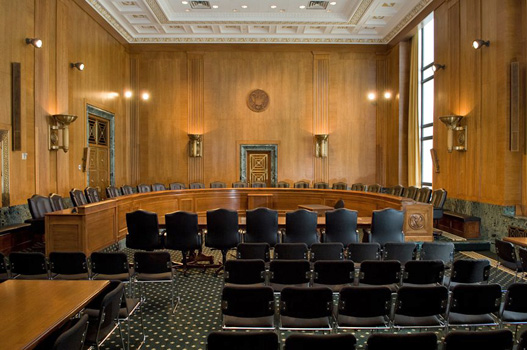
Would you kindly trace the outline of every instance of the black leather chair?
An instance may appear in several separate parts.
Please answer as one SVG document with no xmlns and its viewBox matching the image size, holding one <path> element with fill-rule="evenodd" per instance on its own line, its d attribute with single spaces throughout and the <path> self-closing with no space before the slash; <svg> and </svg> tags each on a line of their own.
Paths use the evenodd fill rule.
<svg viewBox="0 0 527 350">
<path fill-rule="evenodd" d="M 236 211 L 227 209 L 216 209 L 214 210 L 207 211 L 207 233 L 205 237 L 205 245 L 210 248 L 217 249 L 222 252 L 222 263 L 225 264 L 228 250 L 231 249 L 236 248 L 240 242 L 240 238 L 238 222 L 238 214 Z"/>
<path fill-rule="evenodd" d="M 310 258 L 311 262 L 314 262 L 324 260 L 344 260 L 344 247 L 342 243 L 338 242 L 330 242 L 328 243 L 316 243 L 312 244 L 310 252 Z"/>
<path fill-rule="evenodd" d="M 388 242 L 404 242 L 404 235 L 402 229 L 403 229 L 404 217 L 403 211 L 390 208 L 380 210 L 374 210 L 372 216 L 371 232 L 365 231 L 364 236 L 366 242 L 376 242 L 382 245 Z"/>
<path fill-rule="evenodd" d="M 202 183 L 196 182 L 192 183 L 189 184 L 189 189 L 204 189 L 205 187 L 206 186 Z"/>
<path fill-rule="evenodd" d="M 266 275 L 265 262 L 260 259 L 233 259 L 225 262 L 225 267 L 224 278 L 225 286 L 232 285 L 260 286 L 264 286 L 266 279 Z"/>
<path fill-rule="evenodd" d="M 73 320 L 71 326 L 66 330 L 55 340 L 52 350 L 82 350 L 84 345 L 86 332 L 88 324 L 88 315 L 85 314 L 81 317 L 77 319 Z"/>
<path fill-rule="evenodd" d="M 244 287 L 238 286 L 224 286 L 222 293 L 221 301 L 222 309 L 222 329 L 274 330 L 275 326 L 274 318 L 275 308 L 273 289 L 266 286 Z"/>
<path fill-rule="evenodd" d="M 488 283 L 490 272 L 490 261 L 486 259 L 458 259 L 453 264 L 451 274 L 447 284 L 450 290 L 451 289 L 460 284 L 477 284 Z"/>
<path fill-rule="evenodd" d="M 49 279 L 48 263 L 44 254 L 39 252 L 11 252 L 9 256 L 9 265 L 12 279 L 22 279 L 26 280 L 41 279 Z"/>
<path fill-rule="evenodd" d="M 401 265 L 399 261 L 389 260 L 382 261 L 370 260 L 366 260 L 361 263 L 359 273 L 359 286 L 387 286 L 392 292 L 396 291 L 399 285 L 401 273 Z"/>
<path fill-rule="evenodd" d="M 394 186 L 389 188 L 388 193 L 388 194 L 401 197 L 402 196 L 403 196 L 405 188 L 401 185 L 396 185 Z"/>
<path fill-rule="evenodd" d="M 152 192 L 152 189 L 150 185 L 144 184 L 140 184 L 138 185 L 137 186 L 137 192 L 140 193 L 145 193 Z"/>
<path fill-rule="evenodd" d="M 404 190 L 404 197 L 409 198 L 415 200 L 417 200 L 417 197 L 419 193 L 419 188 L 418 188 L 414 186 L 410 186 Z"/>
<path fill-rule="evenodd" d="M 400 262 L 404 265 L 406 262 L 411 261 L 416 259 L 417 251 L 417 244 L 414 242 L 388 242 L 384 244 L 383 255 L 383 260 L 396 260 Z"/>
<path fill-rule="evenodd" d="M 51 193 L 49 197 L 49 198 L 51 205 L 53 211 L 57 211 L 66 209 L 66 206 L 64 202 L 63 197 L 55 193 Z"/>
<path fill-rule="evenodd" d="M 513 281 L 515 283 L 519 272 L 523 272 L 522 266 L 520 261 L 517 257 L 515 248 L 513 244 L 496 238 L 495 242 L 495 246 L 497 257 L 498 255 L 496 270 L 496 276 L 500 265 L 501 265 L 514 271 L 515 273 Z"/>
<path fill-rule="evenodd" d="M 130 267 L 126 253 L 120 251 L 115 252 L 93 252 L 90 257 L 91 273 L 91 278 L 94 280 L 117 280 L 122 282 L 128 284 L 130 293 L 132 296 L 132 280 L 134 272 Z"/>
<path fill-rule="evenodd" d="M 160 234 L 157 214 L 143 210 L 138 210 L 130 213 L 126 213 L 126 220 L 128 229 L 128 233 L 126 236 L 126 246 L 132 249 L 149 250 L 160 249 L 164 248 L 164 240 L 162 235 Z"/>
<path fill-rule="evenodd" d="M 343 288 L 347 286 L 353 285 L 355 272 L 354 262 L 349 260 L 323 260 L 319 261 L 316 261 L 313 266 L 313 286 L 326 286 L 332 289 L 334 293 L 338 292 Z"/>
<path fill-rule="evenodd" d="M 317 222 L 317 213 L 303 209 L 300 209 L 293 212 L 286 213 L 286 230 L 283 239 L 283 243 L 305 243 L 309 247 L 314 243 L 318 243 Z"/>
<path fill-rule="evenodd" d="M 505 300 L 500 311 L 500 319 L 502 325 L 512 325 L 516 326 L 516 334 L 518 330 L 518 326 L 527 324 L 527 300 L 525 297 L 527 294 L 527 283 L 512 283 L 507 289 L 505 296 Z"/>
<path fill-rule="evenodd" d="M 436 334 L 431 332 L 423 332 L 425 333 L 409 334 L 373 334 L 368 338 L 367 345 L 367 350 L 403 349 L 406 350 L 437 350 L 438 348 Z"/>
<path fill-rule="evenodd" d="M 264 182 L 252 182 L 251 185 L 252 188 L 263 188 L 267 187 L 267 184 Z"/>
<path fill-rule="evenodd" d="M 350 334 L 338 334 L 322 335 L 300 334 L 291 334 L 286 340 L 284 350 L 296 350 L 319 349 L 328 349 L 326 350 L 339 349 L 354 350 L 357 341 L 354 335 Z"/>
<path fill-rule="evenodd" d="M 134 193 L 133 190 L 132 186 L 127 185 L 123 185 L 121 188 L 121 191 L 123 195 L 130 195 Z"/>
<path fill-rule="evenodd" d="M 88 264 L 86 256 L 83 252 L 49 252 L 49 266 L 51 278 L 59 280 L 85 280 L 89 279 L 89 275 Z"/>
<path fill-rule="evenodd" d="M 31 198 L 28 199 L 28 205 L 29 209 L 32 219 L 26 220 L 26 222 L 31 224 L 31 229 L 34 234 L 40 235 L 44 235 L 45 231 L 45 224 L 44 217 L 45 219 L 45 214 L 53 211 L 50 199 L 46 197 L 34 194 Z"/>
<path fill-rule="evenodd" d="M 250 243 L 268 243 L 272 248 L 279 242 L 278 219 L 278 212 L 267 208 L 258 208 L 246 211 L 246 231 L 244 235 L 244 241 Z"/>
<path fill-rule="evenodd" d="M 381 286 L 361 287 L 352 286 L 342 288 L 339 296 L 338 313 L 336 317 L 337 325 L 337 329 L 390 329 L 390 315 L 392 296 L 392 291 L 387 287 Z"/>
<path fill-rule="evenodd" d="M 277 184 L 277 188 L 289 188 L 291 187 L 290 183 L 289 183 L 285 181 L 279 181 Z"/>
<path fill-rule="evenodd" d="M 333 293 L 329 287 L 285 287 L 280 294 L 280 330 L 299 330 L 322 331 L 332 331 L 331 321 L 333 312 Z"/>
<path fill-rule="evenodd" d="M 425 203 L 429 203 L 432 191 L 430 188 L 426 187 L 421 187 L 423 188 L 419 189 L 416 200 L 419 202 Z"/>
<path fill-rule="evenodd" d="M 304 287 L 308 287 L 311 279 L 311 273 L 310 275 L 311 268 L 310 263 L 306 260 L 286 260 L 276 259 L 271 261 L 269 269 L 269 285 L 273 288 L 275 292 L 281 292 L 284 288 L 289 286 Z"/>
<path fill-rule="evenodd" d="M 329 189 L 329 184 L 325 182 L 318 182 L 314 183 L 314 184 L 313 188 L 318 189 Z"/>
<path fill-rule="evenodd" d="M 84 192 L 82 190 L 74 188 L 70 192 L 70 197 L 75 208 L 76 207 L 88 204 L 88 201 L 86 197 Z"/>
<path fill-rule="evenodd" d="M 153 183 L 151 187 L 153 192 L 159 191 L 163 191 L 167 190 L 165 185 L 161 183 Z"/>
<path fill-rule="evenodd" d="M 101 201 L 99 194 L 97 189 L 92 187 L 86 187 L 84 191 L 85 193 L 86 198 L 88 201 L 88 203 L 96 203 L 100 201 Z"/>
<path fill-rule="evenodd" d="M 0 253 L 0 283 L 3 282 L 9 278 L 9 274 L 7 266 L 6 261 L 4 254 Z"/>
<path fill-rule="evenodd" d="M 113 186 L 108 186 L 106 189 L 107 198 L 115 198 L 121 196 L 121 192 L 120 192 L 119 188 L 116 187 L 112 185 Z"/>
<path fill-rule="evenodd" d="M 174 182 L 176 183 L 170 183 L 169 185 L 169 189 L 171 190 L 175 190 L 186 189 L 186 188 L 185 184 L 178 182 Z"/>
<path fill-rule="evenodd" d="M 268 243 L 240 243 L 237 247 L 237 259 L 260 259 L 267 263 L 270 261 L 270 247 Z"/>
<path fill-rule="evenodd" d="M 406 262 L 404 266 L 403 281 L 403 286 L 427 286 L 442 285 L 444 276 L 445 268 L 442 260 L 412 260 Z"/>
<path fill-rule="evenodd" d="M 443 350 L 465 350 L 469 349 L 488 350 L 512 350 L 514 342 L 512 331 L 505 329 L 500 330 L 482 331 L 453 331 L 446 335 L 444 342 Z M 520 344 L 516 350 L 524 350 L 525 348 Z"/>
<path fill-rule="evenodd" d="M 299 182 L 295 182 L 293 186 L 295 188 L 309 188 L 309 182 L 303 181 L 297 181 Z"/>
<path fill-rule="evenodd" d="M 303 243 L 278 243 L 274 248 L 274 259 L 287 260 L 296 260 L 303 259 L 308 260 L 308 249 L 307 244 Z"/>
<path fill-rule="evenodd" d="M 247 188 L 249 187 L 247 182 L 238 181 L 233 183 L 232 184 L 232 188 Z"/>
<path fill-rule="evenodd" d="M 449 242 L 423 242 L 420 253 L 420 260 L 442 260 L 446 268 L 450 268 L 453 262 L 454 258 L 454 251 L 455 247 L 453 243 Z"/>
<path fill-rule="evenodd" d="M 368 260 L 381 260 L 381 247 L 379 243 L 350 243 L 347 247 L 348 259 L 352 260 L 356 265 L 358 268 L 362 262 Z"/>
<path fill-rule="evenodd" d="M 353 184 L 352 184 L 350 189 L 354 191 L 365 191 L 367 190 L 367 186 L 365 184 L 361 183 L 355 183 Z"/>
<path fill-rule="evenodd" d="M 433 191 L 431 196 L 430 203 L 433 207 L 433 221 L 438 220 L 442 218 L 443 216 L 443 208 L 446 201 L 447 195 L 447 191 L 441 188 Z"/>
<path fill-rule="evenodd" d="M 198 214 L 182 211 L 165 214 L 166 233 L 165 244 L 166 249 L 181 251 L 182 255 L 182 262 L 184 267 L 187 268 L 187 254 L 196 250 L 201 250 L 202 242 L 202 238 L 198 223 Z"/>
<path fill-rule="evenodd" d="M 367 188 L 367 192 L 378 193 L 380 193 L 382 190 L 382 186 L 379 184 L 374 184 L 372 185 L 368 185 Z"/>
<path fill-rule="evenodd" d="M 445 326 L 444 319 L 447 309 L 449 290 L 444 286 L 437 285 L 428 287 L 418 286 L 420 287 L 404 286 L 398 290 L 394 310 L 395 310 L 392 324 L 395 329 L 410 328 L 416 329 L 442 328 Z"/>
<path fill-rule="evenodd" d="M 216 182 L 211 182 L 210 184 L 210 188 L 226 188 L 227 186 L 225 182 L 215 181 Z"/>
<path fill-rule="evenodd" d="M 332 189 L 337 190 L 347 190 L 348 188 L 348 187 L 347 183 L 343 182 L 335 182 L 337 183 L 333 183 Z"/>
<path fill-rule="evenodd" d="M 226 332 L 217 331 L 209 333 L 207 340 L 207 350 L 229 350 L 240 349 L 263 350 L 279 350 L 280 348 L 277 334 L 271 331 L 261 332 Z"/>
<path fill-rule="evenodd" d="M 359 242 L 359 236 L 357 232 L 357 224 L 358 212 L 348 209 L 343 208 L 325 212 L 326 220 L 326 227 L 321 237 L 322 237 L 323 242 L 339 242 L 346 246 L 347 246 L 351 243 Z"/>
</svg>

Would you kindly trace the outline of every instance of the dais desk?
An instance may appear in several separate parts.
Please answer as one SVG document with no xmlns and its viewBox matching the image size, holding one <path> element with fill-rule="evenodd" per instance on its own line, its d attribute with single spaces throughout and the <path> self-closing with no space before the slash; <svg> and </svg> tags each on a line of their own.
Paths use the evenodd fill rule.
<svg viewBox="0 0 527 350">
<path fill-rule="evenodd" d="M 82 251 L 86 254 L 102 249 L 123 239 L 127 235 L 126 213 L 140 209 L 156 212 L 160 217 L 173 211 L 182 210 L 198 213 L 200 217 L 205 215 L 207 210 L 222 208 L 236 210 L 241 214 L 258 206 L 264 206 L 278 211 L 280 216 L 297 209 L 299 204 L 332 206 L 341 198 L 344 202 L 346 208 L 358 211 L 358 217 L 371 217 L 374 210 L 389 208 L 404 210 L 405 218 L 403 230 L 408 241 L 433 241 L 432 227 L 433 219 L 432 205 L 416 202 L 410 199 L 384 194 L 357 191 L 322 189 L 264 188 L 223 188 L 221 189 L 190 189 L 132 194 L 78 207 L 74 213 L 69 209 L 46 214 L 46 253 L 53 251 Z"/>
</svg>

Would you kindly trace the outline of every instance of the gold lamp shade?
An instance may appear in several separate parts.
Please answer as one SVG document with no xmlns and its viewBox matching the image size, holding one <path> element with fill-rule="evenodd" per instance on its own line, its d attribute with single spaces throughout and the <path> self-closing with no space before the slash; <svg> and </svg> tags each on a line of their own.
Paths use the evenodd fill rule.
<svg viewBox="0 0 527 350">
<path fill-rule="evenodd" d="M 68 152 L 69 148 L 69 131 L 68 126 L 77 119 L 77 115 L 58 114 L 56 115 L 52 115 L 51 118 L 55 125 L 50 124 L 49 129 L 49 137 L 50 135 L 49 144 L 49 149 L 54 150 L 63 149 L 64 152 Z M 62 130 L 62 145 L 60 145 L 59 138 L 59 130 Z"/>
<path fill-rule="evenodd" d="M 466 132 L 466 128 L 461 128 L 457 126 L 463 118 L 463 116 L 455 115 L 446 115 L 448 116 L 443 116 L 439 118 L 448 128 L 447 137 L 447 144 L 448 152 L 451 153 L 454 148 L 453 145 L 454 134 L 454 130 L 460 129 Z M 456 147 L 457 150 L 466 150 L 466 144 L 461 147 Z M 463 141 L 465 140 L 465 136 L 463 136 Z"/>
</svg>

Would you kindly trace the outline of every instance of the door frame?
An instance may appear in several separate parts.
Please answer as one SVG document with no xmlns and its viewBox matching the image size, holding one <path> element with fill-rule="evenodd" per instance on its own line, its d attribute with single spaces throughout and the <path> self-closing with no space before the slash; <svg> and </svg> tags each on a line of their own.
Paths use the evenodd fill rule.
<svg viewBox="0 0 527 350">
<path fill-rule="evenodd" d="M 239 144 L 240 150 L 239 164 L 240 174 L 240 181 L 247 182 L 247 172 L 246 165 L 247 155 L 247 151 L 270 151 L 271 171 L 271 175 L 270 182 L 272 187 L 276 186 L 277 182 L 277 172 L 278 144 L 264 143 L 266 144 L 258 144 L 253 143 L 249 144 Z"/>
<path fill-rule="evenodd" d="M 89 147 L 89 123 L 88 119 L 90 114 L 105 119 L 109 121 L 109 147 L 110 173 L 110 177 L 109 181 L 110 185 L 115 186 L 115 143 L 114 138 L 115 128 L 114 113 L 107 111 L 91 105 L 87 103 L 86 108 L 86 137 L 87 147 Z M 89 186 L 89 170 L 86 171 L 87 177 L 87 186 Z"/>
</svg>

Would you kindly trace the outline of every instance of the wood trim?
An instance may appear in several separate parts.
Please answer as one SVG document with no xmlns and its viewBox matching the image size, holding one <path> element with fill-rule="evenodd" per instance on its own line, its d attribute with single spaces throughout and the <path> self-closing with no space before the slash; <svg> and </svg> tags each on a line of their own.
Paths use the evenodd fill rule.
<svg viewBox="0 0 527 350">
<path fill-rule="evenodd" d="M 329 77 L 330 55 L 326 53 L 321 53 L 313 52 L 313 135 L 320 134 L 328 134 L 329 130 Z M 314 157 L 314 182 L 325 182 L 329 183 L 329 168 L 328 157 L 324 158 L 320 158 Z"/>
<path fill-rule="evenodd" d="M 202 53 L 187 53 L 188 77 L 188 94 L 189 98 L 188 109 L 188 134 L 203 134 L 202 147 L 203 151 L 203 142 L 206 142 L 204 132 L 204 57 Z M 202 153 L 202 157 L 190 157 L 189 161 L 188 176 L 189 183 L 196 182 L 204 182 L 204 172 L 203 159 L 206 155 Z"/>
</svg>

